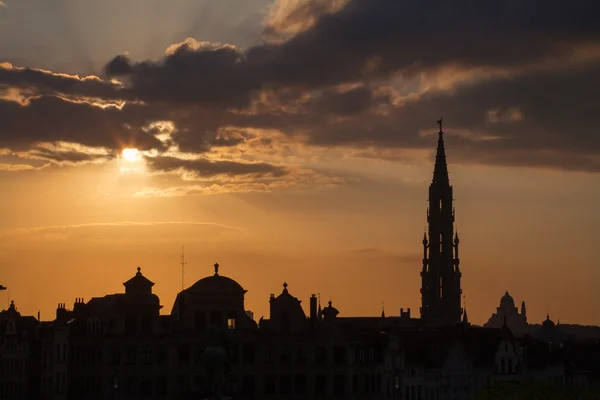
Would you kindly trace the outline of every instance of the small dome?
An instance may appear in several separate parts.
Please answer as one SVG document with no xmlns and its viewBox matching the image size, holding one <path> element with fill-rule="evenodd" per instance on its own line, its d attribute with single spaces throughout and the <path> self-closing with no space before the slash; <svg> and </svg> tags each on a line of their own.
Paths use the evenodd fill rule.
<svg viewBox="0 0 600 400">
<path fill-rule="evenodd" d="M 555 324 L 550 318 L 548 313 L 547 316 L 546 320 L 542 323 L 542 327 L 547 328 L 554 328 L 555 326 Z"/>
<path fill-rule="evenodd" d="M 511 309 L 515 307 L 514 299 L 509 295 L 508 291 L 507 290 L 505 294 L 501 299 L 500 304 L 501 308 L 506 309 Z"/>
<path fill-rule="evenodd" d="M 186 291 L 212 293 L 233 293 L 237 294 L 246 292 L 241 285 L 232 279 L 224 276 L 218 275 L 213 275 L 199 280 Z"/>
</svg>

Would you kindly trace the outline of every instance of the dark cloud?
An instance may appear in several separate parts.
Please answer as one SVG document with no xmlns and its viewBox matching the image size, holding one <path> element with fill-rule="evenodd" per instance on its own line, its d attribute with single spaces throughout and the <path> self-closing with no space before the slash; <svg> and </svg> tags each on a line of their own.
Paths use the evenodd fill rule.
<svg viewBox="0 0 600 400">
<path fill-rule="evenodd" d="M 28 105 L 0 100 L 0 148 L 29 149 L 39 142 L 65 141 L 116 149 L 125 145 L 145 149 L 163 146 L 153 135 L 158 129 L 144 129 L 155 120 L 172 121 L 175 127 L 169 138 L 184 152 L 204 153 L 215 147 L 233 147 L 245 144 L 250 138 L 241 134 L 224 134 L 227 128 L 277 129 L 292 137 L 301 136 L 313 145 L 394 148 L 432 148 L 431 138 L 421 136 L 422 130 L 435 130 L 435 118 L 445 115 L 455 157 L 462 161 L 509 165 L 556 166 L 572 169 L 596 170 L 600 144 L 593 120 L 600 111 L 595 88 L 600 86 L 600 65 L 590 63 L 576 68 L 572 58 L 580 57 L 586 45 L 591 56 L 600 46 L 600 24 L 596 22 L 600 4 L 591 0 L 453 1 L 428 0 L 420 1 L 350 0 L 335 13 L 323 2 L 307 2 L 275 28 L 285 32 L 285 24 L 308 27 L 285 42 L 262 44 L 243 51 L 231 46 L 190 40 L 170 47 L 162 60 L 135 62 L 121 54 L 105 65 L 105 74 L 123 81 L 124 87 L 95 77 L 83 78 L 27 68 L 0 68 L 0 87 L 18 88 L 43 96 L 29 99 Z M 480 67 L 502 68 L 504 74 L 458 84 L 447 90 L 431 90 L 398 99 L 380 88 L 393 73 L 408 75 L 424 71 L 434 73 L 449 65 L 463 72 Z M 148 160 L 156 170 L 186 169 L 202 175 L 233 174 L 253 168 L 256 174 L 281 173 L 271 164 L 243 164 L 162 157 Z M 62 99 L 142 100 L 120 108 L 113 106 L 101 108 L 84 101 L 74 102 Z M 490 135 L 496 140 L 481 140 Z"/>
<path fill-rule="evenodd" d="M 104 67 L 104 71 L 106 75 L 111 76 L 115 76 L 117 77 L 131 74 L 133 71 L 132 63 L 128 57 L 124 55 L 118 55 L 113 59 Z"/>
<path fill-rule="evenodd" d="M 131 97 L 149 101 L 166 101 L 172 103 L 198 104 L 210 107 L 243 107 L 248 105 L 253 92 L 259 88 L 256 78 L 251 75 L 242 53 L 232 46 L 211 44 L 192 41 L 187 41 L 176 48 L 159 63 L 151 62 L 132 63 L 122 56 L 118 56 L 107 64 L 105 71 L 110 76 L 128 77 Z"/>
<path fill-rule="evenodd" d="M 446 131 L 451 135 L 452 154 L 461 161 L 473 161 L 493 164 L 545 166 L 555 164 L 563 168 L 588 170 L 599 164 L 587 161 L 584 157 L 600 157 L 600 137 L 595 130 L 596 120 L 600 107 L 596 88 L 600 86 L 600 63 L 564 70 L 550 70 L 534 72 L 516 77 L 497 78 L 475 83 L 465 83 L 450 91 L 431 91 L 407 100 L 384 116 L 374 114 L 307 128 L 312 144 L 323 145 L 369 146 L 407 148 L 431 148 L 433 138 L 421 136 L 422 130 L 434 132 L 434 116 L 443 115 L 448 122 Z M 464 134 L 458 137 L 452 133 Z"/>
<path fill-rule="evenodd" d="M 26 154 L 26 158 L 31 158 L 44 160 L 59 164 L 65 163 L 70 164 L 78 164 L 99 161 L 105 161 L 114 158 L 115 154 L 102 154 L 86 152 L 85 149 L 81 149 L 81 151 L 73 150 L 46 148 L 41 147 L 31 151 Z"/>
<path fill-rule="evenodd" d="M 104 81 L 97 77 L 93 76 L 81 78 L 77 76 L 57 73 L 37 69 L 27 68 L 19 68 L 10 66 L 7 68 L 0 67 L 0 86 L 30 90 L 37 94 L 56 94 L 107 99 L 122 99 L 127 94 L 114 84 Z"/>
<path fill-rule="evenodd" d="M 535 0 L 482 2 L 473 0 L 446 2 L 438 0 L 411 1 L 367 0 L 350 0 L 339 12 L 321 14 L 315 25 L 282 44 L 260 46 L 250 49 L 247 54 L 248 63 L 259 66 L 266 81 L 305 86 L 316 86 L 346 82 L 386 75 L 395 71 L 414 72 L 446 65 L 509 67 L 538 62 L 547 58 L 563 58 L 576 46 L 592 43 L 597 45 L 600 38 L 600 27 L 595 17 L 600 11 L 600 4 L 591 0 L 577 0 L 566 2 L 559 0 Z"/>
<path fill-rule="evenodd" d="M 120 149 L 124 147 L 135 147 L 139 149 L 161 148 L 162 144 L 154 137 L 144 132 L 142 128 L 153 120 L 155 116 L 151 109 L 133 104 L 126 105 L 121 108 L 110 106 L 102 108 L 85 102 L 73 102 L 52 96 L 44 96 L 37 98 L 33 98 L 25 105 L 0 99 L 0 148 L 5 147 L 14 150 L 26 150 L 32 148 L 36 143 L 61 141 L 81 144 L 90 147 L 105 147 L 111 149 Z"/>
<path fill-rule="evenodd" d="M 269 176 L 278 177 L 286 175 L 288 173 L 284 168 L 265 163 L 245 163 L 229 161 L 212 161 L 204 158 L 196 159 L 183 159 L 175 157 L 161 156 L 157 157 L 149 157 L 146 159 L 150 169 L 157 172 L 171 172 L 181 170 L 193 173 L 202 178 L 208 178 L 220 175 L 234 176 L 249 175 Z"/>
</svg>

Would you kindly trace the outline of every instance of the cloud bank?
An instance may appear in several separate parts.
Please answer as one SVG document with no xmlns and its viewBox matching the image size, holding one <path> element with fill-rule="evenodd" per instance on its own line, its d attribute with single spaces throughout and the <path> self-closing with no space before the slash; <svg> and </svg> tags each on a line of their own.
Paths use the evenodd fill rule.
<svg viewBox="0 0 600 400">
<path fill-rule="evenodd" d="M 126 146 L 154 152 L 146 161 L 153 173 L 180 173 L 215 182 L 219 175 L 223 185 L 241 184 L 240 176 L 287 181 L 300 165 L 289 165 L 290 158 L 298 157 L 290 143 L 307 148 L 376 149 L 383 150 L 432 149 L 435 140 L 423 133 L 435 133 L 435 120 L 444 114 L 452 162 L 596 172 L 600 171 L 600 143 L 593 120 L 600 111 L 596 88 L 600 86 L 600 26 L 596 21 L 600 5 L 590 0 L 536 0 L 484 2 L 462 0 L 449 3 L 433 0 L 418 1 L 358 0 L 282 0 L 275 3 L 265 22 L 265 42 L 246 49 L 191 38 L 168 47 L 162 59 L 135 61 L 124 55 L 114 55 L 98 76 L 79 76 L 0 63 L 0 147 L 57 162 L 89 162 L 96 158 L 111 158 Z M 48 145 L 56 142 L 76 144 L 106 152 L 92 157 L 89 152 L 50 151 Z"/>
</svg>

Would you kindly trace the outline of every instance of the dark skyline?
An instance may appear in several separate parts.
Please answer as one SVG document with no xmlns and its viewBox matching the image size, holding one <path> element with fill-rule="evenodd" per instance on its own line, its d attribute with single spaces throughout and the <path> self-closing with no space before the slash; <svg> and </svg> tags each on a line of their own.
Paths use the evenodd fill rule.
<svg viewBox="0 0 600 400">
<path fill-rule="evenodd" d="M 596 127 L 600 50 L 596 3 L 586 0 L 481 4 L 465 1 L 451 3 L 368 0 L 265 0 L 239 5 L 237 1 L 175 0 L 168 4 L 155 0 L 81 2 L 72 0 L 4 0 L 0 8 L 0 191 L 11 194 L 0 198 L 0 280 L 25 313 L 53 315 L 53 305 L 67 298 L 99 296 L 119 289 L 114 278 L 139 265 L 160 283 L 155 290 L 170 304 L 182 286 L 178 262 L 182 243 L 186 249 L 188 283 L 206 275 L 217 259 L 230 276 L 251 286 L 247 304 L 258 316 L 268 313 L 264 300 L 283 281 L 291 282 L 304 297 L 316 291 L 344 305 L 351 315 L 378 315 L 382 301 L 388 310 L 421 307 L 422 240 L 435 146 L 435 120 L 443 115 L 449 165 L 459 219 L 461 286 L 469 304 L 470 321 L 484 324 L 506 290 L 527 302 L 530 321 L 544 321 L 547 312 L 566 323 L 600 325 L 597 256 L 599 142 Z M 353 295 L 361 289 L 367 301 Z"/>
</svg>

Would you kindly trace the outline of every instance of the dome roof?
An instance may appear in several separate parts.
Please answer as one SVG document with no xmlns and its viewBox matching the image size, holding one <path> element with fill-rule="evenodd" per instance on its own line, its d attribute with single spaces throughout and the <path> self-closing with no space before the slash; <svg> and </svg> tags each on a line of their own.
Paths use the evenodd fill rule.
<svg viewBox="0 0 600 400">
<path fill-rule="evenodd" d="M 218 275 L 214 275 L 202 279 L 198 281 L 193 285 L 185 291 L 197 292 L 212 293 L 246 293 L 242 286 L 232 279 L 227 277 Z"/>
<path fill-rule="evenodd" d="M 505 295 L 501 298 L 500 306 L 504 309 L 511 309 L 515 307 L 514 299 L 509 295 L 508 291 L 506 291 Z"/>
<path fill-rule="evenodd" d="M 542 323 L 542 327 L 547 328 L 552 328 L 556 325 L 555 324 L 550 318 L 548 313 L 547 316 L 546 320 Z"/>
<path fill-rule="evenodd" d="M 242 286 L 232 279 L 218 274 L 219 263 L 214 264 L 215 274 L 211 276 L 200 279 L 185 291 L 211 293 L 231 293 L 235 294 L 242 293 L 242 294 L 247 292 Z"/>
</svg>

